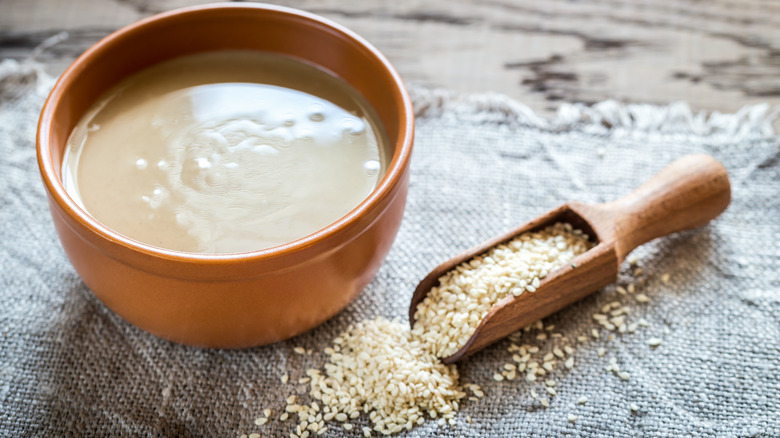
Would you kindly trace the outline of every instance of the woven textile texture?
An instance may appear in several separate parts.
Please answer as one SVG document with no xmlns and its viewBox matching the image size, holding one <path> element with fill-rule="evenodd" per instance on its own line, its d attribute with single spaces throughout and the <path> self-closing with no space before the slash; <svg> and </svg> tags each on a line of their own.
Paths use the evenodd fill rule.
<svg viewBox="0 0 780 438">
<path fill-rule="evenodd" d="M 780 437 L 780 261 L 780 143 L 770 127 L 774 116 L 766 106 L 753 106 L 735 114 L 693 115 L 684 103 L 660 107 L 606 102 L 593 106 L 563 105 L 555 118 L 539 118 L 522 105 L 499 95 L 462 96 L 422 89 L 412 89 L 418 118 L 408 205 L 397 240 L 375 279 L 346 310 L 306 335 L 270 346 L 236 351 L 205 350 L 178 345 L 155 338 L 123 321 L 94 298 L 69 264 L 54 232 L 36 162 L 34 140 L 38 113 L 51 83 L 34 65 L 7 61 L 0 64 L 0 419 L 0 436 L 57 436 L 234 437 L 255 432 L 265 436 L 287 436 L 296 423 L 276 421 L 290 394 L 305 395 L 305 388 L 297 383 L 306 368 L 323 366 L 322 348 L 350 323 L 379 315 L 404 318 L 415 283 L 439 262 L 479 242 L 526 221 L 566 201 L 605 202 L 625 194 L 679 156 L 692 152 L 711 154 L 724 163 L 730 173 L 733 195 L 731 207 L 709 226 L 659 239 L 634 251 L 643 272 L 636 286 L 651 299 L 646 305 L 610 286 L 545 320 L 561 335 L 542 343 L 543 351 L 567 344 L 574 348 L 575 367 L 569 371 L 559 365 L 554 373 L 557 393 L 546 410 L 530 392 L 546 393 L 542 381 L 531 385 L 524 380 L 494 382 L 491 376 L 512 360 L 508 340 L 498 343 L 458 365 L 462 381 L 481 384 L 487 396 L 478 402 L 464 400 L 455 427 L 440 427 L 433 420 L 401 436 L 475 437 L 480 436 L 701 436 Z M 633 333 L 611 333 L 601 328 L 599 340 L 592 337 L 593 314 L 615 299 L 631 308 L 627 322 L 648 321 Z M 627 382 L 605 370 L 611 357 L 631 377 Z M 274 420 L 259 428 L 253 424 L 265 408 L 272 408 Z M 635 280 L 627 262 L 621 269 L 619 285 Z M 336 425 L 325 436 L 350 436 Z M 296 345 L 315 350 L 311 355 L 294 354 Z M 521 342 L 536 344 L 536 332 L 528 332 Z M 663 339 L 656 349 L 647 345 L 650 338 Z M 289 373 L 291 384 L 281 384 L 281 375 Z M 569 413 L 579 417 L 574 424 L 566 420 Z M 353 421 L 360 429 L 368 419 Z"/>
</svg>

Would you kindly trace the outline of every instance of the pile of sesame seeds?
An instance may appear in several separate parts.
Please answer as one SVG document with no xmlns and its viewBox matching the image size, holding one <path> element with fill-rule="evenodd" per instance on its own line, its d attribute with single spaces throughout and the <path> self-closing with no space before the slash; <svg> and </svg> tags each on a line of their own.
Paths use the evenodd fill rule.
<svg viewBox="0 0 780 438">
<path fill-rule="evenodd" d="M 361 432 L 366 438 L 375 434 L 388 435 L 395 434 L 423 424 L 427 418 L 437 421 L 440 426 L 453 425 L 462 399 L 467 398 L 475 400 L 485 396 L 478 384 L 460 384 L 456 365 L 444 365 L 430 350 L 425 343 L 421 342 L 412 335 L 408 324 L 379 317 L 352 325 L 333 340 L 333 346 L 323 349 L 329 360 L 322 369 L 308 369 L 305 377 L 298 379 L 298 383 L 308 384 L 309 403 L 305 403 L 296 395 L 289 396 L 284 411 L 279 418 L 282 423 L 296 417 L 297 423 L 289 434 L 291 438 L 306 438 L 324 434 L 331 428 L 338 427 L 346 431 Z M 258 427 L 268 423 L 272 410 L 266 409 L 263 416 L 254 421 Z M 354 424 L 363 413 L 369 418 L 371 426 Z M 297 346 L 295 352 L 303 355 L 311 352 Z M 282 383 L 289 383 L 290 377 L 285 373 L 281 378 Z M 241 438 L 259 438 L 248 435 Z"/>
<path fill-rule="evenodd" d="M 417 307 L 413 332 L 418 337 L 430 343 L 435 354 L 441 357 L 450 356 L 465 345 L 491 307 L 509 295 L 519 296 L 525 293 L 534 293 L 540 284 L 540 280 L 546 277 L 549 273 L 590 249 L 593 245 L 585 234 L 566 223 L 557 223 L 538 231 L 523 233 L 507 243 L 499 245 L 484 254 L 463 263 L 441 277 L 438 286 L 434 287 Z"/>
<path fill-rule="evenodd" d="M 357 418 L 361 412 L 367 413 L 375 431 L 387 435 L 407 430 L 424 422 L 426 416 L 438 420 L 440 424 L 454 424 L 460 401 L 467 395 L 458 383 L 458 372 L 455 365 L 443 365 L 424 343 L 412 336 L 408 324 L 397 321 L 389 321 L 381 317 L 356 324 L 334 340 L 334 346 L 324 351 L 330 357 L 324 373 L 313 369 L 306 372 L 311 378 L 311 395 L 329 409 L 329 415 L 349 427 L 346 420 Z M 472 391 L 479 391 L 478 387 L 471 386 Z"/>
</svg>

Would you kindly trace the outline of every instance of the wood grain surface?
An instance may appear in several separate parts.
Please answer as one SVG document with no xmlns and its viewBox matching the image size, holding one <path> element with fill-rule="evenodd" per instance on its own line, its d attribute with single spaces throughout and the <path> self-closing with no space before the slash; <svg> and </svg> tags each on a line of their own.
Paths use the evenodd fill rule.
<svg viewBox="0 0 780 438">
<path fill-rule="evenodd" d="M 551 113 L 561 101 L 594 103 L 608 98 L 628 102 L 666 103 L 681 100 L 689 102 L 695 110 L 737 111 L 742 105 L 763 102 L 780 104 L 780 2 L 769 0 L 495 0 L 480 1 L 438 0 L 285 0 L 278 3 L 317 13 L 355 30 L 385 53 L 407 82 L 465 92 L 494 91 L 510 95 L 542 113 Z M 0 0 L 0 58 L 26 58 L 45 39 L 64 31 L 69 37 L 37 56 L 54 75 L 60 72 L 82 51 L 113 30 L 150 14 L 201 2 L 185 0 Z"/>
</svg>

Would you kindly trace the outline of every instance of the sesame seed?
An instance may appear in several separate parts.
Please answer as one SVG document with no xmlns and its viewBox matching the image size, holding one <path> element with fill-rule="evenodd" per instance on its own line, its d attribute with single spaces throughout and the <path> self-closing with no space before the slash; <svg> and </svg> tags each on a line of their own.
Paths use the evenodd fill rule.
<svg viewBox="0 0 780 438">
<path fill-rule="evenodd" d="M 546 397 L 541 397 L 540 399 L 540 403 L 546 408 L 547 408 L 551 405 L 550 404 Z"/>
<path fill-rule="evenodd" d="M 494 381 L 502 381 L 504 380 L 504 376 L 500 374 L 496 373 L 494 373 L 492 377 Z"/>
<path fill-rule="evenodd" d="M 635 413 L 639 411 L 640 408 L 639 407 L 636 403 L 631 403 L 630 406 L 629 405 L 631 411 Z"/>
<path fill-rule="evenodd" d="M 557 395 L 557 391 L 554 388 L 550 387 L 546 387 L 546 389 L 547 393 L 551 396 L 555 396 Z"/>
<path fill-rule="evenodd" d="M 261 436 L 260 434 L 256 433 L 251 433 L 248 438 L 260 438 Z"/>
<path fill-rule="evenodd" d="M 255 420 L 255 424 L 258 426 L 262 426 L 266 424 L 268 422 L 268 418 L 262 417 L 264 418 L 258 418 Z"/>
<path fill-rule="evenodd" d="M 664 284 L 668 284 L 670 280 L 670 274 L 666 273 L 665 273 L 661 276 L 661 280 Z"/>
<path fill-rule="evenodd" d="M 294 349 L 293 349 L 295 353 L 302 355 L 306 353 L 306 351 L 303 347 L 297 346 L 299 347 L 294 347 Z"/>
<path fill-rule="evenodd" d="M 353 429 L 353 425 L 349 423 L 345 423 L 344 425 L 343 423 L 343 428 L 347 431 L 351 431 Z"/>
<path fill-rule="evenodd" d="M 646 303 L 650 301 L 649 297 L 642 293 L 638 294 L 637 294 L 635 298 L 638 302 L 642 303 Z"/>
<path fill-rule="evenodd" d="M 565 368 L 570 369 L 572 369 L 574 365 L 574 357 L 569 357 L 564 364 Z"/>
<path fill-rule="evenodd" d="M 284 384 L 288 383 L 289 379 L 289 376 L 287 374 L 283 374 L 280 379 L 283 384 Z"/>
<path fill-rule="evenodd" d="M 629 294 L 634 294 L 636 290 L 636 287 L 634 283 L 629 283 L 626 289 Z"/>
<path fill-rule="evenodd" d="M 652 347 L 656 347 L 660 346 L 663 341 L 659 338 L 651 338 L 647 341 L 648 343 L 648 345 Z"/>
<path fill-rule="evenodd" d="M 576 422 L 578 418 L 577 415 L 571 414 L 571 413 L 567 415 L 567 418 L 568 422 L 573 423 L 575 423 Z"/>
<path fill-rule="evenodd" d="M 598 357 L 602 357 L 606 354 L 606 350 L 604 347 L 600 347 L 597 349 L 597 353 Z"/>
<path fill-rule="evenodd" d="M 626 381 L 627 381 L 630 379 L 630 375 L 628 372 L 622 371 L 623 372 L 618 372 L 618 376 L 621 380 Z"/>
<path fill-rule="evenodd" d="M 582 405 L 587 403 L 588 399 L 586 396 L 582 396 L 578 398 L 577 403 Z"/>
<path fill-rule="evenodd" d="M 266 418 L 270 417 L 272 414 L 272 410 L 267 408 L 265 409 L 264 409 L 263 413 Z"/>
</svg>

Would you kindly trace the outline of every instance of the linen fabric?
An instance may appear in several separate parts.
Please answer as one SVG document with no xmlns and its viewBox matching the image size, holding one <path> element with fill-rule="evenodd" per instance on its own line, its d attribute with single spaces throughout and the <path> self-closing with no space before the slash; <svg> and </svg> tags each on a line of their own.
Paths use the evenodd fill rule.
<svg viewBox="0 0 780 438">
<path fill-rule="evenodd" d="M 406 319 L 412 290 L 430 269 L 451 256 L 570 200 L 595 203 L 613 200 L 629 192 L 674 159 L 689 153 L 710 153 L 729 169 L 733 200 L 727 211 L 708 226 L 652 241 L 633 252 L 644 272 L 636 286 L 651 299 L 644 305 L 610 286 L 546 319 L 562 337 L 545 342 L 543 349 L 566 345 L 574 348 L 575 367 L 570 371 L 559 365 L 554 373 L 557 393 L 545 410 L 530 390 L 544 394 L 544 384 L 518 380 L 497 382 L 490 377 L 512 360 L 506 339 L 458 364 L 462 382 L 480 384 L 487 396 L 478 402 L 464 400 L 455 426 L 438 427 L 434 420 L 399 436 L 424 437 L 537 436 L 541 437 L 690 436 L 780 437 L 780 321 L 780 143 L 771 126 L 775 116 L 767 106 L 751 106 L 735 114 L 695 114 L 683 103 L 660 106 L 602 103 L 592 106 L 564 104 L 553 118 L 540 117 L 521 104 L 496 94 L 467 95 L 413 87 L 417 125 L 408 203 L 396 242 L 374 280 L 348 308 L 316 329 L 286 342 L 243 350 L 209 350 L 178 345 L 154 337 L 120 319 L 92 295 L 69 264 L 53 228 L 37 166 L 34 143 L 37 117 L 52 82 L 34 63 L 0 62 L 0 425 L 1 436 L 50 436 L 235 437 L 256 432 L 263 436 L 288 436 L 297 422 L 278 422 L 290 394 L 308 401 L 306 386 L 297 383 L 307 368 L 321 368 L 327 358 L 321 350 L 351 323 L 378 316 Z M 644 318 L 649 324 L 632 334 L 602 333 L 594 340 L 592 314 L 615 299 L 630 307 L 628 323 Z M 348 432 L 334 424 L 325 436 L 359 436 L 368 419 L 353 420 L 356 431 Z M 611 357 L 631 376 L 626 382 L 605 369 Z M 633 269 L 625 262 L 617 284 L 634 282 Z M 273 410 L 271 422 L 259 428 L 253 424 L 265 408 Z M 521 337 L 523 343 L 536 344 L 535 331 Z M 297 346 L 316 351 L 308 356 L 294 353 Z M 656 349 L 647 344 L 650 337 L 663 340 Z M 291 383 L 279 381 L 287 373 Z"/>
</svg>

